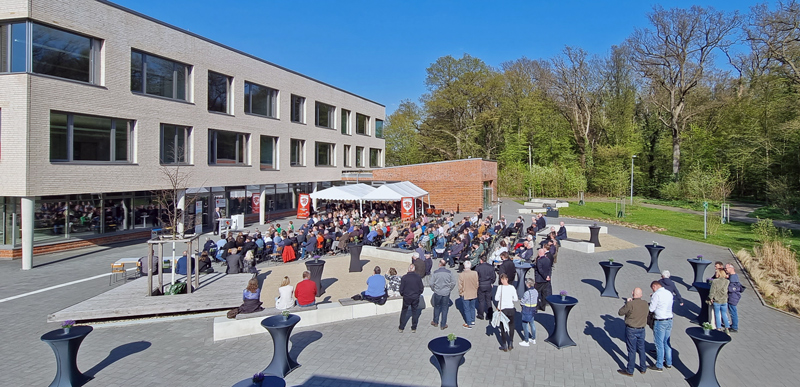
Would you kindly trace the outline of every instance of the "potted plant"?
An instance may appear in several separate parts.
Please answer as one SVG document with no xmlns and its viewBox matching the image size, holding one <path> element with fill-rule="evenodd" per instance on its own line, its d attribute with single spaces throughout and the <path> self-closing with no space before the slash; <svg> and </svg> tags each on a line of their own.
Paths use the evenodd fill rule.
<svg viewBox="0 0 800 387">
<path fill-rule="evenodd" d="M 712 324 L 711 326 L 710 322 L 704 322 L 702 325 L 704 335 L 709 335 L 712 328 Z"/>
<path fill-rule="evenodd" d="M 654 247 L 658 247 L 658 243 L 655 241 L 653 241 L 652 244 Z"/>
<path fill-rule="evenodd" d="M 447 335 L 447 339 L 449 342 L 449 346 L 451 347 L 455 347 L 455 342 L 457 338 L 457 336 L 453 333 L 451 333 Z"/>
<path fill-rule="evenodd" d="M 290 314 L 288 310 L 284 310 L 281 314 L 283 316 L 283 320 L 285 321 L 289 319 L 288 318 Z"/>
<path fill-rule="evenodd" d="M 563 290 L 560 292 L 561 300 L 561 301 L 565 301 L 565 299 L 568 293 L 566 292 L 568 291 Z"/>
<path fill-rule="evenodd" d="M 73 320 L 66 320 L 62 322 L 61 326 L 64 332 L 62 333 L 66 334 L 69 334 L 70 330 L 75 324 L 76 322 Z"/>
<path fill-rule="evenodd" d="M 612 258 L 610 258 L 608 259 L 609 263 L 613 264 L 614 263 L 614 259 Z"/>
<path fill-rule="evenodd" d="M 703 256 L 701 255 L 697 255 L 697 260 L 703 260 Z"/>
<path fill-rule="evenodd" d="M 263 376 L 265 375 L 261 372 L 254 374 L 252 378 L 252 382 L 254 386 L 262 386 L 265 376 Z"/>
</svg>

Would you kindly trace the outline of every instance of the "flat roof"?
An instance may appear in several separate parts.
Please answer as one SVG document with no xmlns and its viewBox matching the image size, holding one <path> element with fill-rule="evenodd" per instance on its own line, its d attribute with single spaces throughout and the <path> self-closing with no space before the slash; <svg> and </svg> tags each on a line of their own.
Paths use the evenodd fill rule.
<svg viewBox="0 0 800 387">
<path fill-rule="evenodd" d="M 372 170 L 384 169 L 399 168 L 422 165 L 426 165 L 446 163 L 454 162 L 469 161 L 473 161 L 477 160 L 491 162 L 497 162 L 494 160 L 489 160 L 481 158 L 465 158 L 467 159 L 447 160 L 434 162 L 422 163 L 394 166 L 378 168 L 372 168 Z"/>
<path fill-rule="evenodd" d="M 123 11 L 137 16 L 194 37 L 244 56 L 299 76 L 326 86 L 378 105 L 385 108 L 385 105 L 340 88 L 303 74 L 268 61 L 263 59 L 202 36 L 154 18 L 133 10 L 107 0 L 96 0 L 97 2 L 108 5 Z"/>
</svg>

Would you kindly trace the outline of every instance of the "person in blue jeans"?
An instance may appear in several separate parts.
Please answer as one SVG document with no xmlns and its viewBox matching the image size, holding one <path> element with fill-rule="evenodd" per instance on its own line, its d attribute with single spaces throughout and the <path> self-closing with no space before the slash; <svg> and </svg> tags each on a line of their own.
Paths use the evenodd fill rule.
<svg viewBox="0 0 800 387">
<path fill-rule="evenodd" d="M 672 368 L 672 350 L 669 344 L 669 340 L 673 324 L 673 314 L 672 310 L 673 302 L 673 294 L 663 287 L 659 281 L 652 281 L 651 288 L 654 292 L 651 296 L 649 311 L 655 313 L 654 336 L 654 341 L 657 353 L 655 365 L 648 368 L 657 372 L 663 372 L 663 367 Z"/>
<path fill-rule="evenodd" d="M 452 274 L 446 267 L 446 261 L 440 258 L 438 269 L 432 273 L 430 280 L 430 289 L 434 292 L 433 297 L 434 314 L 431 325 L 435 327 L 439 326 L 439 319 L 441 315 L 441 330 L 448 328 L 447 322 L 447 318 L 450 302 L 450 295 L 456 284 Z"/>
<path fill-rule="evenodd" d="M 477 272 L 471 269 L 471 261 L 464 261 L 464 270 L 460 273 L 458 278 L 459 294 L 462 299 L 465 323 L 462 325 L 466 329 L 472 329 L 475 323 L 476 313 L 476 306 L 478 294 L 479 281 Z"/>
<path fill-rule="evenodd" d="M 730 327 L 730 324 L 728 320 L 728 306 L 727 302 L 728 298 L 728 288 L 730 282 L 723 267 L 716 270 L 716 277 L 712 280 L 711 287 L 709 294 L 709 298 L 712 302 L 714 310 L 716 326 L 718 330 L 724 330 L 727 332 Z"/>
<path fill-rule="evenodd" d="M 638 352 L 640 362 L 639 369 L 640 373 L 646 373 L 645 336 L 645 327 L 647 320 L 648 310 L 648 306 L 647 302 L 641 299 L 643 294 L 641 288 L 635 288 L 632 293 L 632 298 L 627 298 L 625 304 L 618 312 L 618 314 L 625 317 L 625 326 L 626 344 L 628 355 L 628 361 L 625 369 L 619 369 L 617 372 L 623 375 L 631 377 L 634 371 L 636 363 L 636 356 Z"/>
<path fill-rule="evenodd" d="M 527 288 L 520 301 L 522 309 L 521 313 L 522 317 L 523 339 L 519 344 L 520 346 L 527 347 L 531 344 L 536 344 L 536 330 L 534 322 L 535 318 L 538 296 L 538 291 L 534 288 L 535 282 L 533 279 L 529 278 L 524 280 Z"/>
<path fill-rule="evenodd" d="M 728 289 L 728 311 L 730 315 L 730 332 L 738 332 L 738 303 L 741 298 L 741 293 L 744 289 L 739 280 L 738 274 L 735 273 L 734 266 L 731 264 L 727 264 L 725 268 L 728 275 L 729 282 Z"/>
</svg>

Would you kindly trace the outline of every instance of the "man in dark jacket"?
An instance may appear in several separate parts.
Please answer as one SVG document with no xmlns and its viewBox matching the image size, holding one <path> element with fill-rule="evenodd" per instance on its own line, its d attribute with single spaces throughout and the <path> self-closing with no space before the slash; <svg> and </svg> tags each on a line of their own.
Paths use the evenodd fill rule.
<svg viewBox="0 0 800 387">
<path fill-rule="evenodd" d="M 676 302 L 681 306 L 683 306 L 683 302 L 680 293 L 674 283 L 670 278 L 670 273 L 668 270 L 664 270 L 661 275 L 662 277 L 659 281 L 666 290 L 670 291 L 673 295 L 673 301 L 674 299 L 673 306 Z"/>
<path fill-rule="evenodd" d="M 502 262 L 499 271 L 502 275 L 503 273 L 507 275 L 509 284 L 513 284 L 516 274 L 516 270 L 514 262 L 510 259 L 507 252 L 501 252 L 500 257 Z"/>
<path fill-rule="evenodd" d="M 418 310 L 420 297 L 424 289 L 421 277 L 415 271 L 415 265 L 410 265 L 408 269 L 408 273 L 401 278 L 399 291 L 403 299 L 402 308 L 400 318 L 399 332 L 403 333 L 410 316 L 411 320 L 411 332 L 416 334 L 416 329 L 418 324 L 419 316 Z M 409 308 L 411 309 L 409 317 Z"/>
<path fill-rule="evenodd" d="M 728 274 L 729 283 L 728 290 L 728 309 L 730 316 L 731 325 L 730 332 L 738 332 L 738 303 L 741 298 L 741 294 L 744 289 L 740 282 L 739 277 L 735 272 L 734 266 L 730 263 L 725 266 L 726 273 Z"/>
<path fill-rule="evenodd" d="M 226 274 L 236 274 L 240 273 L 241 269 L 243 266 L 243 259 L 242 255 L 238 253 L 236 248 L 229 249 L 229 254 L 226 258 L 227 266 Z"/>
<path fill-rule="evenodd" d="M 414 252 L 412 255 L 412 264 L 414 267 L 414 272 L 421 278 L 425 276 L 426 271 L 426 267 L 424 259 L 420 257 L 418 252 Z"/>
<path fill-rule="evenodd" d="M 547 229 L 546 228 L 546 220 L 544 216 L 540 213 L 539 213 L 536 220 L 537 232 L 541 230 Z"/>
<path fill-rule="evenodd" d="M 492 265 L 486 263 L 486 257 L 480 257 L 480 264 L 474 269 L 478 275 L 478 280 L 479 284 L 478 289 L 478 301 L 477 318 L 483 320 L 485 314 L 487 319 L 489 318 L 491 305 L 491 299 L 492 287 L 495 281 L 496 277 L 494 269 Z"/>
<path fill-rule="evenodd" d="M 560 227 L 558 231 L 557 232 L 556 239 L 560 246 L 560 241 L 568 238 L 567 234 L 567 230 L 565 226 L 565 225 L 564 221 L 560 222 Z"/>
<path fill-rule="evenodd" d="M 537 302 L 537 306 L 540 311 L 545 311 L 546 307 L 545 308 L 546 297 L 552 294 L 551 278 L 552 268 L 551 258 L 546 253 L 546 249 L 538 249 L 538 257 L 534 266 L 535 276 L 535 289 L 539 292 L 539 297 Z"/>
</svg>

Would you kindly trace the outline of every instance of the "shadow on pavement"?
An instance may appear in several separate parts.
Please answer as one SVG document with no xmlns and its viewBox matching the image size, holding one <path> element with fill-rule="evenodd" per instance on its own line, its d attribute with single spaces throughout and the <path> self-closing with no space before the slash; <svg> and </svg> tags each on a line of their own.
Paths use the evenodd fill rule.
<svg viewBox="0 0 800 387">
<path fill-rule="evenodd" d="M 593 279 L 582 279 L 581 282 L 585 283 L 592 286 L 593 287 L 599 291 L 597 292 L 602 292 L 604 288 L 603 288 L 602 284 L 603 285 L 602 281 Z"/>
<path fill-rule="evenodd" d="M 306 331 L 304 332 L 296 333 L 291 336 L 290 340 L 292 344 L 291 350 L 289 352 L 290 357 L 297 359 L 299 355 L 307 346 L 316 341 L 322 338 L 322 333 L 317 331 Z"/>
<path fill-rule="evenodd" d="M 148 349 L 152 344 L 147 341 L 139 341 L 137 342 L 133 342 L 121 345 L 111 350 L 108 356 L 99 363 L 88 370 L 84 372 L 84 374 L 91 377 L 95 377 L 96 374 L 117 361 L 125 357 Z"/>
<path fill-rule="evenodd" d="M 345 378 L 341 378 L 326 376 L 313 375 L 302 384 L 296 386 L 298 387 L 337 386 L 349 386 L 372 387 L 413 387 L 412 385 L 388 383 L 376 382 L 370 382 L 362 380 L 358 380 Z"/>
<path fill-rule="evenodd" d="M 632 260 L 628 260 L 627 263 L 640 267 L 646 271 L 648 267 L 648 266 L 643 263 L 644 262 Z"/>
<path fill-rule="evenodd" d="M 586 321 L 586 327 L 584 330 L 584 334 L 589 336 L 598 343 L 601 348 L 606 351 L 609 356 L 616 362 L 621 369 L 625 369 L 625 365 L 620 358 L 620 355 L 623 359 L 627 359 L 627 354 L 623 353 L 608 335 L 606 331 L 602 328 L 594 326 L 591 321 Z"/>
</svg>

